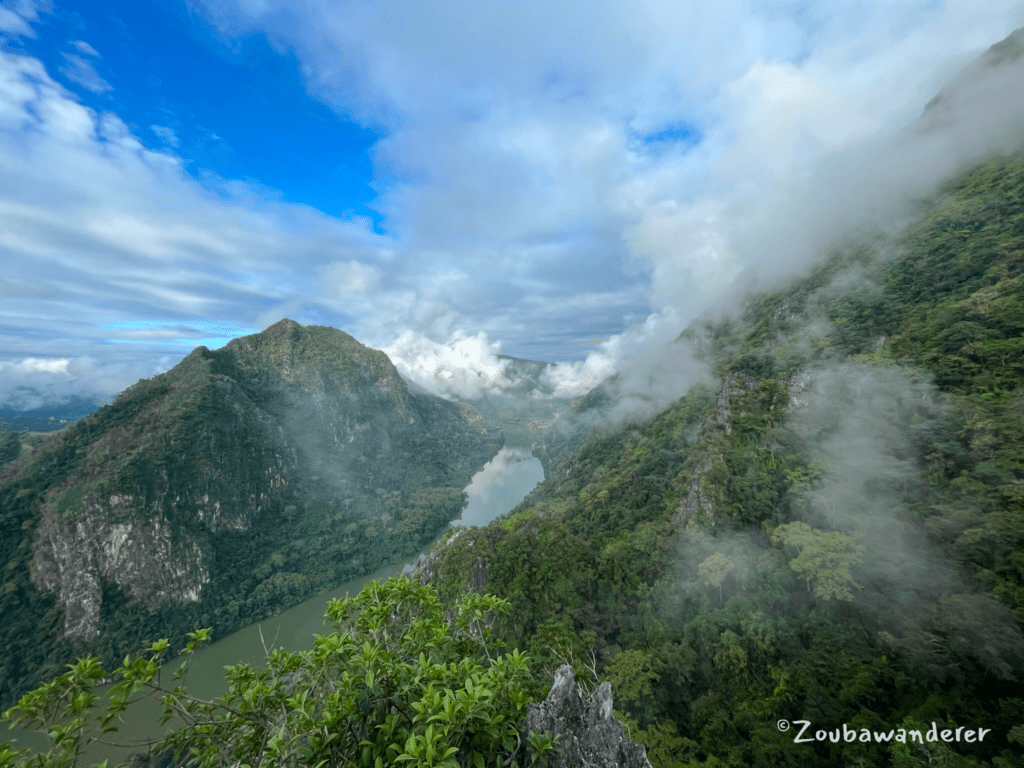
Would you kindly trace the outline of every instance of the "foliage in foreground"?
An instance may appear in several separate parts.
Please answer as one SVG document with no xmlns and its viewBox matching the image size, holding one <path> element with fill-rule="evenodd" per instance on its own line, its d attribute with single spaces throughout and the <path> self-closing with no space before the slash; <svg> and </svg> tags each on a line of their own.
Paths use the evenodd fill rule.
<svg viewBox="0 0 1024 768">
<path fill-rule="evenodd" d="M 115 728 L 123 712 L 140 693 L 163 699 L 165 719 L 183 722 L 158 743 L 156 751 L 196 766 L 434 766 L 443 767 L 511 765 L 521 746 L 519 732 L 529 698 L 523 686 L 529 675 L 527 658 L 517 650 L 498 656 L 490 627 L 496 616 L 508 613 L 508 601 L 490 595 L 468 594 L 447 617 L 432 587 L 416 585 L 397 576 L 385 583 L 371 582 L 357 597 L 331 601 L 327 614 L 337 631 L 317 638 L 313 650 L 293 653 L 273 649 L 261 670 L 242 664 L 227 668 L 227 694 L 213 702 L 191 698 L 184 686 L 188 663 L 175 673 L 173 690 L 162 687 L 158 674 L 169 645 L 166 640 L 155 643 L 144 657 L 130 658 L 118 669 L 108 673 L 95 658 L 83 658 L 64 675 L 25 695 L 3 718 L 46 733 L 51 747 L 44 755 L 0 745 L 0 766 L 54 768 L 75 765 L 89 746 Z M 209 638 L 209 629 L 191 633 L 187 657 Z M 118 681 L 102 697 L 95 688 L 109 676 Z M 551 743 L 540 735 L 533 739 L 536 752 Z M 105 708 L 94 706 L 105 697 Z"/>
</svg>

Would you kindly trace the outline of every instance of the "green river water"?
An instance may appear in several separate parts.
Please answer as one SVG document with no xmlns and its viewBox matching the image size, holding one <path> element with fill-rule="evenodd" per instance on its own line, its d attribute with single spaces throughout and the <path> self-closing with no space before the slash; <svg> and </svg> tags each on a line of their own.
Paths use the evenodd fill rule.
<svg viewBox="0 0 1024 768">
<path fill-rule="evenodd" d="M 320 594 L 274 616 L 213 642 L 196 653 L 189 669 L 186 686 L 191 695 L 204 699 L 214 698 L 225 691 L 224 667 L 243 662 L 260 666 L 265 657 L 264 644 L 293 652 L 312 648 L 314 633 L 324 634 L 328 629 L 323 618 L 330 599 L 356 595 L 370 580 L 384 580 L 403 571 L 409 564 L 399 562 L 361 578 L 343 584 L 331 592 Z M 466 490 L 469 501 L 460 519 L 452 525 L 482 526 L 512 509 L 543 479 L 543 471 L 539 461 L 525 448 L 506 447 L 475 476 Z M 131 705 L 118 732 L 105 737 L 118 745 L 95 744 L 80 764 L 91 765 L 108 759 L 110 767 L 124 761 L 132 752 L 145 751 L 148 740 L 158 738 L 162 731 L 159 722 L 163 708 L 157 701 L 145 699 Z M 45 750 L 47 741 L 40 735 L 12 729 L 0 737 L 16 746 Z M 162 677 L 163 684 L 172 688 L 172 675 L 182 662 L 176 659 L 164 666 Z"/>
</svg>

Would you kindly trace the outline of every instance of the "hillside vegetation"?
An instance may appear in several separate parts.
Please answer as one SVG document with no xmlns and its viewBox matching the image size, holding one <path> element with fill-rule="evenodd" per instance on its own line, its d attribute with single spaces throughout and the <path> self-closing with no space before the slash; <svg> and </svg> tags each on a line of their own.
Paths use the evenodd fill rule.
<svg viewBox="0 0 1024 768">
<path fill-rule="evenodd" d="M 381 760 L 353 756 L 331 764 L 476 766 L 475 757 L 512 761 L 514 737 L 501 725 L 520 722 L 524 698 L 542 698 L 556 666 L 568 661 L 582 678 L 611 680 L 617 711 L 658 768 L 739 766 L 922 766 L 1014 768 L 1024 763 L 1024 358 L 1024 153 L 994 159 L 921 204 L 919 218 L 896 237 L 868 236 L 842 244 L 789 289 L 755 298 L 731 321 L 694 324 L 679 342 L 693 344 L 722 385 L 695 388 L 655 418 L 563 441 L 546 480 L 514 512 L 484 528 L 452 532 L 420 576 L 428 584 L 420 627 L 438 633 L 412 667 L 463 648 L 467 593 L 491 592 L 505 617 L 486 638 L 478 624 L 465 680 L 419 675 L 403 692 L 428 719 L 402 714 L 407 698 L 380 699 L 381 686 L 406 684 L 408 667 L 382 681 L 368 665 L 391 647 L 365 643 L 360 657 L 349 633 L 319 639 L 317 649 L 337 645 L 353 663 L 332 671 L 341 687 L 323 738 L 351 745 L 353 708 L 364 706 L 383 719 L 382 729 L 361 743 Z M 279 658 L 255 678 L 249 670 L 231 672 L 252 717 L 219 720 L 208 739 L 199 723 L 174 741 L 216 761 L 222 745 L 238 745 L 231 758 L 266 765 L 318 765 L 328 746 L 313 731 L 297 737 L 288 712 L 270 717 L 283 700 L 304 718 L 305 704 L 285 698 L 287 675 L 306 662 Z M 509 657 L 494 662 L 497 646 L 525 650 L 503 704 L 490 677 L 476 730 L 465 729 L 462 706 L 483 676 L 509 674 Z M 371 632 L 402 618 L 400 588 L 382 613 L 364 597 Z M 906 734 L 933 730 L 966 737 L 915 741 Z M 383 746 L 378 737 L 400 729 L 405 745 Z M 811 723 L 807 742 L 797 742 L 800 721 Z"/>
<path fill-rule="evenodd" d="M 650 421 L 594 435 L 549 470 L 548 479 L 507 518 L 454 538 L 436 554 L 430 578 L 450 601 L 472 582 L 511 601 L 512 632 L 535 656 L 573 658 L 581 668 L 593 644 L 599 674 L 613 682 L 618 709 L 657 766 L 1016 766 L 1024 743 L 1024 345 L 1024 154 L 992 160 L 926 202 L 918 219 L 896 237 L 866 237 L 844 244 L 790 289 L 754 298 L 732 321 L 694 324 L 684 335 L 722 379 L 720 392 L 698 387 Z M 982 743 L 793 743 L 797 729 L 779 732 L 780 719 L 811 721 L 811 732 L 848 726 L 860 730 L 989 728 Z"/>
</svg>

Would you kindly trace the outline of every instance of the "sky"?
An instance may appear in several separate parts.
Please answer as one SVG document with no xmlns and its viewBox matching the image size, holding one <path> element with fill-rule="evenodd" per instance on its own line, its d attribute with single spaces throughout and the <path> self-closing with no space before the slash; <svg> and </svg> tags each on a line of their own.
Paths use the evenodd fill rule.
<svg viewBox="0 0 1024 768">
<path fill-rule="evenodd" d="M 879 207 L 926 189 L 979 134 L 1018 118 L 1001 82 L 940 130 L 895 154 L 891 144 L 941 87 L 988 47 L 1024 24 L 1024 4 L 1018 0 L 916 0 L 567 2 L 246 0 L 1 0 L 0 33 L 0 406 L 27 408 L 71 395 L 106 400 L 138 379 L 169 369 L 198 344 L 214 348 L 287 317 L 304 324 L 330 325 L 388 353 L 404 375 L 440 394 L 472 397 L 504 386 L 502 354 L 560 364 L 548 373 L 559 395 L 580 395 L 612 373 L 640 365 L 698 316 L 735 296 L 736 276 L 757 275 L 762 284 L 800 272 L 836 231 Z"/>
</svg>

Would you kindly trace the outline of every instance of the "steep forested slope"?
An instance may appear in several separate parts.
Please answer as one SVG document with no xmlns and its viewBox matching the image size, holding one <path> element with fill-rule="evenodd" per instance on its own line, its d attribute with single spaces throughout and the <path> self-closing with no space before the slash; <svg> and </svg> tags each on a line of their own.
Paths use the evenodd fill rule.
<svg viewBox="0 0 1024 768">
<path fill-rule="evenodd" d="M 548 479 L 510 515 L 487 528 L 457 533 L 437 552 L 428 576 L 449 601 L 464 589 L 484 589 L 512 600 L 512 637 L 523 638 L 549 667 L 567 658 L 585 675 L 592 644 L 598 673 L 614 684 L 617 705 L 657 766 L 1020 765 L 1024 738 L 1024 336 L 1024 154 L 995 159 L 925 200 L 915 221 L 896 236 L 863 236 L 837 247 L 809 275 L 785 290 L 751 299 L 739 317 L 718 323 L 695 323 L 678 343 L 693 343 L 722 381 L 719 391 L 696 388 L 655 419 L 596 434 L 549 468 Z M 879 743 L 860 734 L 932 727 L 990 730 L 982 742 Z M 811 730 L 858 729 L 855 741 L 793 743 L 799 727 L 781 733 L 776 721 L 811 721 Z"/>
<path fill-rule="evenodd" d="M 42 440 L 22 432 L 0 437 L 0 561 L 3 565 L 0 595 L 0 703 L 6 704 L 78 655 L 95 652 L 108 663 L 163 636 L 179 645 L 189 630 L 213 626 L 218 636 L 295 603 L 316 590 L 328 588 L 418 550 L 462 511 L 465 484 L 499 448 L 500 434 L 489 432 L 474 409 L 409 389 L 387 357 L 338 330 L 283 320 L 259 334 L 236 339 L 218 351 L 199 347 L 171 371 L 128 388 L 113 404 Z"/>
</svg>

